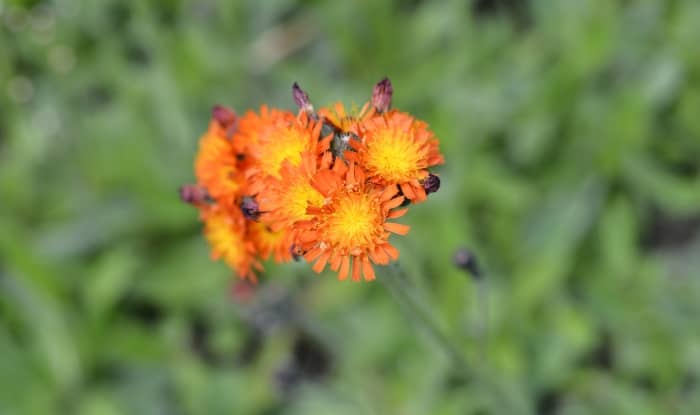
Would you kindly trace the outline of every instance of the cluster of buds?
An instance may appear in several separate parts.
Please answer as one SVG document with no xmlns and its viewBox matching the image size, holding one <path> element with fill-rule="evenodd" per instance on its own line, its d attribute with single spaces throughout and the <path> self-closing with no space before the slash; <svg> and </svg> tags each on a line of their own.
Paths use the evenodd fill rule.
<svg viewBox="0 0 700 415">
<path fill-rule="evenodd" d="M 373 264 L 385 265 L 399 257 L 399 251 L 389 243 L 390 233 L 405 235 L 410 227 L 392 221 L 406 214 L 409 205 L 425 201 L 426 195 L 438 190 L 441 180 L 428 169 L 444 162 L 436 139 L 426 123 L 391 107 L 393 89 L 389 79 L 384 79 L 375 86 L 371 100 L 358 110 L 348 114 L 342 104 L 315 110 L 307 94 L 295 82 L 292 95 L 299 109 L 297 114 L 264 106 L 258 112 L 250 111 L 239 117 L 233 110 L 220 106 L 214 107 L 208 130 L 201 138 L 195 165 L 197 184 L 183 186 L 180 190 L 181 198 L 199 209 L 205 235 L 211 246 L 213 258 L 222 258 L 241 278 L 256 279 L 255 272 L 263 269 L 260 261 L 271 257 L 279 263 L 301 258 L 314 263 L 313 270 L 319 273 L 328 265 L 341 279 L 374 280 Z"/>
</svg>

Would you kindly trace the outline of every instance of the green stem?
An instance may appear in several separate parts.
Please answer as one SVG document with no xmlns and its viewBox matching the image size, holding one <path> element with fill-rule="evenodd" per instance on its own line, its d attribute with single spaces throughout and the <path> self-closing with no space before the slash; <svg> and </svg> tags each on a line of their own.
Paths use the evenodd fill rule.
<svg viewBox="0 0 700 415">
<path fill-rule="evenodd" d="M 443 350 L 447 357 L 451 360 L 454 367 L 458 368 L 461 373 L 466 374 L 469 368 L 466 361 L 461 353 L 447 337 L 439 326 L 432 314 L 416 295 L 412 293 L 405 272 L 398 263 L 386 267 L 390 272 L 383 277 L 379 278 L 389 290 L 392 294 L 420 326 Z"/>
<path fill-rule="evenodd" d="M 481 346 L 483 355 L 479 362 L 469 365 L 461 352 L 445 334 L 438 324 L 434 316 L 420 299 L 410 284 L 403 269 L 398 263 L 384 267 L 390 271 L 379 278 L 403 307 L 428 335 L 438 344 L 449 359 L 458 374 L 471 379 L 491 391 L 501 404 L 508 409 L 508 413 L 528 414 L 533 413 L 527 401 L 518 391 L 507 388 L 503 383 L 494 378 L 493 373 L 485 366 L 486 338 L 486 327 L 481 327 Z M 479 289 L 479 295 L 486 295 L 485 286 L 481 285 Z M 487 301 L 483 297 L 480 301 Z"/>
</svg>

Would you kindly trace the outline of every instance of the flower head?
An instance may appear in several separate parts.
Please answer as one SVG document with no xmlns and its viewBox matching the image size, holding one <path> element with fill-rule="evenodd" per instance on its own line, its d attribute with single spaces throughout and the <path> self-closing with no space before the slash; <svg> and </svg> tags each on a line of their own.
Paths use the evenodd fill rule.
<svg viewBox="0 0 700 415">
<path fill-rule="evenodd" d="M 362 165 L 367 171 L 370 181 L 382 185 L 398 185 L 406 198 L 412 201 L 421 201 L 425 199 L 426 193 L 420 181 L 428 176 L 428 167 L 443 163 L 444 159 L 439 150 L 439 144 L 425 123 L 405 113 L 396 111 L 391 111 L 385 114 L 365 120 L 359 127 L 361 142 L 350 142 L 356 152 L 347 151 L 346 157 Z"/>
<path fill-rule="evenodd" d="M 332 270 L 339 272 L 339 279 L 346 279 L 352 264 L 352 279 L 358 282 L 363 274 L 366 280 L 373 280 L 375 276 L 371 263 L 386 264 L 392 259 L 398 259 L 398 252 L 388 241 L 390 233 L 407 234 L 409 226 L 386 221 L 403 215 L 407 210 L 393 210 L 402 203 L 403 197 L 398 195 L 397 186 L 379 187 L 367 183 L 362 169 L 352 163 L 346 168 L 342 162 L 337 162 L 333 170 L 324 170 L 319 172 L 314 179 L 313 184 L 329 201 L 321 208 L 310 207 L 307 211 L 313 218 L 299 236 L 307 261 L 316 261 L 313 270 L 320 273 L 329 262 Z"/>
</svg>

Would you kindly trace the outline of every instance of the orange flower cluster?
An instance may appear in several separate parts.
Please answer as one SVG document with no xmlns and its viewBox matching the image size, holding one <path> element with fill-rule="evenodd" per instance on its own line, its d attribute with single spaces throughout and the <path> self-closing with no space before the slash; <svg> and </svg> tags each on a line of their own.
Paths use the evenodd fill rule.
<svg viewBox="0 0 700 415">
<path fill-rule="evenodd" d="M 372 264 L 384 265 L 398 258 L 399 252 L 389 241 L 390 233 L 405 235 L 410 227 L 392 221 L 406 214 L 408 204 L 423 202 L 427 194 L 439 189 L 439 179 L 427 169 L 444 162 L 438 142 L 426 124 L 406 113 L 391 108 L 392 86 L 387 78 L 375 85 L 372 99 L 359 111 L 349 115 L 341 104 L 315 111 L 306 93 L 295 83 L 292 94 L 299 108 L 298 114 L 263 106 L 259 112 L 250 111 L 239 117 L 232 110 L 219 106 L 214 108 L 208 130 L 201 138 L 195 164 L 196 184 L 181 187 L 181 198 L 199 208 L 205 235 L 211 246 L 213 258 L 223 260 L 242 278 L 256 279 L 255 272 L 263 269 L 260 262 L 271 257 L 279 263 L 302 257 L 314 263 L 313 270 L 319 273 L 328 265 L 343 281 L 350 275 L 354 281 L 376 279 Z"/>
</svg>

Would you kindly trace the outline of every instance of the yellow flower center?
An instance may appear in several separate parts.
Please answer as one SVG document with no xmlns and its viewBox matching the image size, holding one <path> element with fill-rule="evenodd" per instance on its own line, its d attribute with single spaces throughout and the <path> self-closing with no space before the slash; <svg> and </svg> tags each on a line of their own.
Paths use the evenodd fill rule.
<svg viewBox="0 0 700 415">
<path fill-rule="evenodd" d="M 366 160 L 367 168 L 373 176 L 381 176 L 386 182 L 395 183 L 401 183 L 418 177 L 420 170 L 425 167 L 423 162 L 424 154 L 420 144 L 414 140 L 410 132 L 402 131 L 392 128 L 387 128 L 375 133 L 367 143 Z"/>
<path fill-rule="evenodd" d="M 288 217 L 291 221 L 296 221 L 310 219 L 306 212 L 308 206 L 321 206 L 324 201 L 323 195 L 311 185 L 308 179 L 303 178 L 293 183 L 289 188 L 282 196 L 280 209 L 284 215 Z"/>
<path fill-rule="evenodd" d="M 326 224 L 326 232 L 327 242 L 341 249 L 346 249 L 350 251 L 357 248 L 363 248 L 373 245 L 374 241 L 382 231 L 381 225 L 382 221 L 380 204 L 376 197 L 371 194 L 363 193 L 347 193 L 336 199 L 333 203 L 333 211 Z"/>
<path fill-rule="evenodd" d="M 309 143 L 312 141 L 310 132 L 304 129 L 293 126 L 284 128 L 277 128 L 270 132 L 268 145 L 260 145 L 260 152 L 257 156 L 263 173 L 280 179 L 279 171 L 283 161 L 288 160 L 292 165 L 297 166 L 301 160 L 301 153 L 309 149 Z"/>
</svg>

